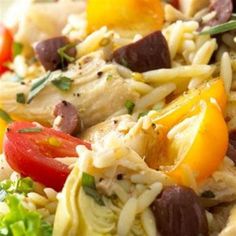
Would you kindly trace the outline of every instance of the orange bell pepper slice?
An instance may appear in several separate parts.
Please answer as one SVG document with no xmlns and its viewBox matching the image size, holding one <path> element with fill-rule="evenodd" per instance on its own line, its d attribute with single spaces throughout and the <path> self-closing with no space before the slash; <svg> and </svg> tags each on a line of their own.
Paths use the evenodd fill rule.
<svg viewBox="0 0 236 236">
<path fill-rule="evenodd" d="M 187 117 L 169 131 L 167 135 L 168 140 L 166 144 L 166 153 L 164 162 L 159 164 L 163 166 L 163 170 L 178 183 L 191 186 L 192 182 L 191 179 L 195 179 L 198 183 L 210 176 L 219 166 L 225 156 L 228 145 L 228 131 L 226 123 L 222 114 L 217 105 L 210 102 L 205 102 L 201 101 L 197 108 L 197 115 L 196 113 L 191 116 Z"/>
<path fill-rule="evenodd" d="M 201 100 L 208 101 L 206 102 L 212 101 L 216 101 L 224 114 L 226 107 L 227 99 L 227 95 L 224 86 L 223 79 L 215 79 L 210 81 L 203 85 L 198 89 L 191 90 L 185 94 L 179 97 L 173 101 L 160 111 L 154 112 L 150 115 L 154 123 L 162 125 L 168 130 L 180 121 L 181 121 L 184 116 L 189 113 L 190 110 Z"/>
<path fill-rule="evenodd" d="M 162 4 L 160 0 L 87 0 L 87 20 L 88 24 L 87 26 L 88 32 L 92 32 L 102 27 L 102 26 L 106 26 L 110 29 L 117 31 L 123 35 L 128 36 L 132 36 L 137 33 L 145 35 L 162 28 L 164 20 L 164 12 Z"/>
</svg>

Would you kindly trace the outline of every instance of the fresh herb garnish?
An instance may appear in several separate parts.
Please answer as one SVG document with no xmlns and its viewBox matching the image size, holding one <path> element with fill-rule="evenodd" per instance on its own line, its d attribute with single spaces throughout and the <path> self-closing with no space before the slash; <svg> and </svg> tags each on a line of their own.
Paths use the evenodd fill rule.
<svg viewBox="0 0 236 236">
<path fill-rule="evenodd" d="M 0 182 L 0 190 L 4 190 L 7 194 L 10 193 L 15 193 L 26 194 L 32 191 L 33 191 L 33 182 L 31 178 L 27 177 L 28 178 L 20 178 L 15 181 L 10 180 L 10 179 Z"/>
<path fill-rule="evenodd" d="M 59 89 L 63 91 L 67 91 L 70 90 L 73 80 L 72 80 L 69 78 L 64 76 L 60 76 L 60 77 L 52 81 L 52 84 L 58 88 Z"/>
<path fill-rule="evenodd" d="M 18 133 L 37 133 L 42 132 L 42 128 L 38 127 L 34 127 L 30 128 L 26 128 L 18 130 Z"/>
<path fill-rule="evenodd" d="M 145 116 L 150 112 L 148 111 L 143 112 L 139 113 L 138 118 L 138 119 Z"/>
<path fill-rule="evenodd" d="M 68 55 L 67 51 L 76 46 L 75 45 L 73 42 L 72 44 L 68 44 L 63 47 L 59 48 L 57 51 L 57 52 L 59 55 L 61 60 L 61 64 L 64 65 L 66 60 L 67 63 L 68 62 L 72 63 L 73 62 L 75 61 L 75 58 L 69 55 Z"/>
<path fill-rule="evenodd" d="M 82 186 L 85 193 L 94 199 L 95 202 L 100 205 L 104 205 L 104 204 L 103 200 L 101 196 L 97 191 L 96 187 L 95 180 L 94 176 L 92 176 L 87 173 L 83 172 L 82 177 Z"/>
<path fill-rule="evenodd" d="M 25 94 L 23 93 L 17 93 L 16 95 L 16 99 L 17 103 L 25 104 L 26 102 Z"/>
<path fill-rule="evenodd" d="M 206 191 L 201 194 L 201 197 L 206 198 L 215 198 L 215 194 L 211 191 L 209 190 Z"/>
<path fill-rule="evenodd" d="M 22 44 L 18 42 L 14 42 L 13 45 L 13 56 L 15 57 L 20 54 L 21 54 L 23 49 L 23 45 Z"/>
<path fill-rule="evenodd" d="M 233 13 L 231 16 L 231 20 L 236 20 L 236 13 Z"/>
<path fill-rule="evenodd" d="M 125 106 L 128 112 L 128 114 L 132 114 L 135 106 L 135 103 L 129 100 L 128 99 L 125 103 Z"/>
<path fill-rule="evenodd" d="M 27 194 L 28 193 L 32 191 L 33 191 L 33 182 L 31 178 L 27 177 L 25 178 L 21 178 L 16 181 L 15 190 L 16 192 L 21 193 Z"/>
<path fill-rule="evenodd" d="M 30 91 L 27 102 L 29 104 L 39 92 L 43 89 L 44 89 L 47 84 L 51 74 L 51 72 L 48 72 L 45 77 L 42 78 L 38 80 L 34 83 L 33 84 Z"/>
<path fill-rule="evenodd" d="M 111 81 L 113 78 L 113 76 L 112 75 L 108 75 L 106 79 L 107 81 Z"/>
<path fill-rule="evenodd" d="M 13 120 L 8 113 L 7 114 L 4 110 L 0 109 L 0 119 L 4 120 L 6 123 L 10 123 L 14 121 Z"/>
<path fill-rule="evenodd" d="M 41 217 L 39 213 L 35 211 L 30 211 L 23 207 L 23 206 L 17 196 L 13 195 L 8 195 L 5 201 L 8 206 L 9 210 L 6 214 L 2 215 L 0 215 L 0 235 L 11 236 L 17 236 L 21 235 L 34 236 L 38 235 L 43 236 L 51 236 L 52 234 L 52 226 L 47 223 L 41 219 Z"/>
<path fill-rule="evenodd" d="M 200 35 L 204 35 L 208 34 L 213 35 L 222 33 L 227 32 L 233 30 L 235 30 L 236 28 L 236 20 L 231 20 L 231 21 L 221 24 L 212 27 L 207 30 L 205 30 L 201 32 L 200 31 Z"/>
</svg>

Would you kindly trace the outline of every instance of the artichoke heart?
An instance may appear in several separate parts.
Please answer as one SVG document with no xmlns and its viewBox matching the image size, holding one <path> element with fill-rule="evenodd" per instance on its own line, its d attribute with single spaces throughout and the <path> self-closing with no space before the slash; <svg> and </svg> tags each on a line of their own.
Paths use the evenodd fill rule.
<svg viewBox="0 0 236 236">
<path fill-rule="evenodd" d="M 67 180 L 62 192 L 59 202 L 55 218 L 53 235 L 56 236 L 114 236 L 147 236 L 156 235 L 156 229 L 154 217 L 149 208 L 151 204 L 160 193 L 162 189 L 163 183 L 167 183 L 168 179 L 155 170 L 149 168 L 143 159 L 132 149 L 126 145 L 119 135 L 113 133 L 104 137 L 104 143 L 96 143 L 91 151 L 82 145 L 77 146 L 77 150 L 79 158 Z"/>
</svg>

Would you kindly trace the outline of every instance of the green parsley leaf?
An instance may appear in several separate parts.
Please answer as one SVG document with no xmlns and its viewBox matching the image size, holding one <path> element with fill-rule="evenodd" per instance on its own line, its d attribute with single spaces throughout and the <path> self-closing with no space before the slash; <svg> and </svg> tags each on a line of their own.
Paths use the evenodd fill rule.
<svg viewBox="0 0 236 236">
<path fill-rule="evenodd" d="M 52 84 L 58 88 L 59 89 L 63 91 L 67 91 L 70 90 L 70 89 L 72 85 L 73 80 L 70 79 L 70 78 L 63 76 L 59 77 L 59 78 L 52 81 Z"/>
<path fill-rule="evenodd" d="M 25 104 L 26 102 L 25 94 L 23 93 L 17 93 L 16 95 L 16 99 L 17 103 Z"/>
<path fill-rule="evenodd" d="M 27 103 L 29 104 L 35 97 L 39 92 L 45 88 L 47 84 L 51 74 L 51 72 L 48 72 L 46 76 L 34 82 L 31 88 L 28 98 Z"/>
<path fill-rule="evenodd" d="M 212 191 L 208 190 L 204 192 L 201 194 L 202 199 L 203 198 L 215 198 L 215 195 Z"/>
<path fill-rule="evenodd" d="M 135 107 L 135 103 L 129 100 L 128 99 L 125 103 L 125 106 L 128 112 L 128 114 L 132 114 Z"/>
<path fill-rule="evenodd" d="M 8 195 L 5 201 L 8 205 L 9 211 L 7 214 L 3 215 L 0 216 L 0 235 L 11 236 L 24 236 L 22 235 L 29 236 L 51 236 L 52 234 L 52 226 L 51 226 L 42 220 L 41 217 L 38 212 L 34 211 L 30 211 L 23 207 L 23 206 L 20 201 L 17 197 L 13 195 Z"/>
<path fill-rule="evenodd" d="M 18 130 L 18 133 L 37 133 L 42 132 L 42 128 L 38 127 L 34 127 L 30 128 L 26 128 Z"/>
<path fill-rule="evenodd" d="M 95 180 L 94 176 L 92 176 L 87 173 L 83 172 L 82 177 L 82 186 L 85 193 L 89 196 L 93 198 L 96 203 L 100 205 L 104 205 L 104 204 L 103 200 L 101 196 L 97 191 L 96 187 Z"/>
<path fill-rule="evenodd" d="M 33 191 L 33 182 L 31 178 L 27 177 L 28 178 L 20 178 L 15 181 L 10 180 L 10 179 L 5 180 L 1 182 L 0 183 L 0 190 L 4 190 L 7 193 L 13 193 L 26 194 L 32 191 Z"/>
<path fill-rule="evenodd" d="M 33 191 L 33 182 L 31 178 L 27 177 L 25 178 L 21 178 L 16 181 L 16 184 L 15 191 L 19 193 L 23 193 L 26 194 L 32 191 Z"/>
<path fill-rule="evenodd" d="M 230 21 L 229 21 L 225 23 L 214 26 L 207 30 L 202 31 L 200 34 L 201 35 L 207 35 L 205 34 L 213 35 L 222 33 L 227 32 L 233 30 L 235 30 L 236 28 L 236 20 L 232 20 Z"/>
<path fill-rule="evenodd" d="M 8 113 L 7 114 L 4 110 L 0 109 L 0 119 L 4 120 L 6 123 L 10 123 L 14 121 L 13 120 Z"/>
<path fill-rule="evenodd" d="M 15 57 L 20 54 L 22 53 L 23 48 L 23 44 L 22 44 L 18 42 L 14 42 L 13 45 L 13 56 Z"/>
</svg>

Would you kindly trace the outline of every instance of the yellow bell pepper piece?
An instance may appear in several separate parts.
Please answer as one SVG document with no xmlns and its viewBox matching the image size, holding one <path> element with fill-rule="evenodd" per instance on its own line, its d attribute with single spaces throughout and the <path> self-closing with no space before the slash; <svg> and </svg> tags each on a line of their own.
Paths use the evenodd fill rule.
<svg viewBox="0 0 236 236">
<path fill-rule="evenodd" d="M 110 29 L 117 31 L 123 35 L 128 36 L 132 36 L 138 33 L 145 35 L 157 30 L 161 29 L 164 21 L 164 13 L 162 4 L 160 0 L 88 0 L 87 7 L 87 17 L 88 27 L 87 25 L 88 32 L 92 32 L 102 27 L 102 26 L 106 26 Z"/>
</svg>

